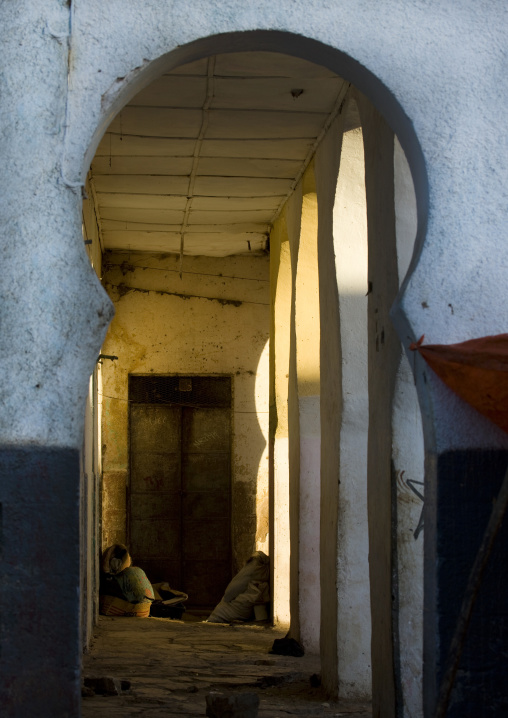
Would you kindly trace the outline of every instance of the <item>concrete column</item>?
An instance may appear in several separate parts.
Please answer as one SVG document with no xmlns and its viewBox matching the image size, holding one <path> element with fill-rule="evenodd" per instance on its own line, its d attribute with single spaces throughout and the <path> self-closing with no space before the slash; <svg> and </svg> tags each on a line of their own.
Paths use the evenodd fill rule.
<svg viewBox="0 0 508 718">
<path fill-rule="evenodd" d="M 299 250 L 296 282 L 295 311 L 300 450 L 299 565 L 299 604 L 300 638 L 307 652 L 319 653 L 320 623 L 320 567 L 319 562 L 320 544 L 320 367 L 319 284 L 317 247 L 318 225 L 318 209 L 313 166 L 311 165 L 303 177 L 303 196 Z"/>
<path fill-rule="evenodd" d="M 335 261 L 339 297 L 342 355 L 342 403 L 340 445 L 340 491 L 338 511 L 338 636 L 339 692 L 343 697 L 371 699 L 371 612 L 369 588 L 369 557 L 367 503 L 367 455 L 369 424 L 368 345 L 368 278 L 368 249 L 363 136 L 356 104 L 352 99 L 345 107 L 345 123 L 339 172 L 333 214 Z"/>
<path fill-rule="evenodd" d="M 273 618 L 276 625 L 289 627 L 290 619 L 290 569 L 289 470 L 288 407 L 288 388 L 290 353 L 290 324 L 292 285 L 290 249 L 287 230 L 286 215 L 285 210 L 275 224 L 271 233 L 271 260 L 270 264 L 271 286 L 271 308 L 270 363 L 271 380 L 270 385 L 270 424 L 271 462 L 270 533 L 271 537 L 270 546 L 273 576 L 271 581 L 273 601 Z"/>
<path fill-rule="evenodd" d="M 396 373 L 400 357 L 400 341 L 389 317 L 389 311 L 398 292 L 397 255 L 396 250 L 393 171 L 394 135 L 384 119 L 371 103 L 357 93 L 364 138 L 369 255 L 368 325 L 369 331 L 368 364 L 369 411 L 368 480 L 369 550 L 372 623 L 372 672 L 373 714 L 385 718 L 393 716 L 396 703 L 392 587 L 393 558 L 392 553 L 392 445 L 391 427 L 392 407 Z"/>
<path fill-rule="evenodd" d="M 299 542 L 300 520 L 300 430 L 297 362 L 296 323 L 296 282 L 300 239 L 302 208 L 302 183 L 299 182 L 287 204 L 286 213 L 291 265 L 291 303 L 289 349 L 288 416 L 289 486 L 290 561 L 290 635 L 300 642 L 299 589 Z"/>
<path fill-rule="evenodd" d="M 330 695 L 338 695 L 337 619 L 338 615 L 337 586 L 337 522 L 339 499 L 340 458 L 339 454 L 342 395 L 340 324 L 339 303 L 333 242 L 333 208 L 340 158 L 342 131 L 342 116 L 338 115 L 316 153 L 315 166 L 316 189 L 318 202 L 318 260 L 319 276 L 321 385 L 323 389 L 320 408 L 321 420 L 321 505 L 320 550 L 321 614 L 320 649 L 323 685 Z"/>
</svg>

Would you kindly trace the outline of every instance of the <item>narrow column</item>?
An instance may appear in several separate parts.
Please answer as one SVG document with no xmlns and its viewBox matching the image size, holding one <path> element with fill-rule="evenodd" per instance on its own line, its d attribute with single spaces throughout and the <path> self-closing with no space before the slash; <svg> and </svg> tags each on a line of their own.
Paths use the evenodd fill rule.
<svg viewBox="0 0 508 718">
<path fill-rule="evenodd" d="M 291 257 L 287 231 L 285 211 L 275 224 L 271 234 L 271 318 L 270 363 L 270 413 L 271 473 L 270 549 L 272 561 L 272 573 L 273 618 L 276 625 L 289 627 L 290 617 L 290 536 L 289 513 L 289 461 L 288 416 L 287 406 L 288 398 L 291 298 Z"/>
<path fill-rule="evenodd" d="M 334 208 L 334 241 L 340 317 L 342 354 L 342 401 L 340 448 L 340 497 L 338 509 L 338 636 L 339 692 L 341 696 L 368 700 L 371 696 L 371 613 L 369 589 L 369 558 L 367 500 L 367 454 L 369 423 L 368 349 L 368 280 L 368 249 L 363 136 L 356 103 L 352 99 L 345 108 L 345 124 Z"/>
<path fill-rule="evenodd" d="M 299 545 L 300 523 L 300 428 L 297 365 L 296 321 L 296 282 L 300 239 L 302 204 L 302 184 L 300 181 L 291 196 L 286 206 L 287 227 L 290 251 L 291 271 L 291 303 L 289 349 L 288 396 L 288 435 L 289 467 L 289 515 L 290 549 L 290 636 L 300 642 L 299 587 Z"/>
<path fill-rule="evenodd" d="M 338 681 L 337 619 L 338 615 L 337 586 L 337 523 L 339 496 L 340 456 L 339 452 L 342 397 L 340 319 L 333 239 L 333 210 L 342 139 L 342 116 L 338 116 L 317 151 L 315 159 L 315 174 L 318 205 L 318 258 L 320 314 L 320 354 L 322 395 L 320 408 L 321 422 L 321 505 L 320 550 L 321 614 L 320 649 L 323 685 L 330 695 L 338 695 Z"/>
<path fill-rule="evenodd" d="M 300 238 L 296 283 L 295 310 L 297 381 L 298 394 L 300 457 L 299 516 L 299 607 L 300 637 L 306 652 L 319 653 L 321 608 L 320 601 L 320 478 L 320 364 L 319 283 L 317 257 L 318 210 L 313 167 L 311 164 L 303 179 L 303 195 Z"/>
<path fill-rule="evenodd" d="M 400 342 L 388 314 L 398 291 L 398 282 L 395 225 L 393 167 L 394 139 L 393 132 L 371 103 L 358 93 L 358 99 L 364 138 L 369 257 L 368 351 L 369 421 L 368 461 L 368 492 L 369 548 L 372 618 L 372 670 L 373 714 L 385 718 L 393 716 L 395 708 L 395 678 L 394 673 L 392 579 L 393 562 L 392 549 L 392 444 L 391 427 L 392 405 L 396 374 L 400 357 Z"/>
</svg>

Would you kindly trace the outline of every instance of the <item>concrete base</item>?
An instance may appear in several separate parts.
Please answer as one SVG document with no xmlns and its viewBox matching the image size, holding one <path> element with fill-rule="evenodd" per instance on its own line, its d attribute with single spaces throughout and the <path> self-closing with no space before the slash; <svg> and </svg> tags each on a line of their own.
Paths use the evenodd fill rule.
<svg viewBox="0 0 508 718">
<path fill-rule="evenodd" d="M 0 543 L 1 557 L 0 596 L 0 705 L 3 718 L 54 718 L 62 716 L 79 716 L 80 675 L 79 600 L 79 452 L 69 449 L 42 449 L 38 447 L 15 448 L 3 445 L 0 449 Z"/>
<path fill-rule="evenodd" d="M 436 671 L 438 689 L 470 571 L 487 525 L 494 500 L 498 492 L 508 465 L 508 452 L 495 450 L 462 450 L 443 453 L 438 459 L 437 484 L 437 580 L 435 625 L 437 630 L 438 660 Z M 508 555 L 508 519 L 504 523 L 496 539 L 492 553 L 486 568 L 470 624 L 447 716 L 451 718 L 483 718 L 508 715 L 508 698 L 506 694 L 506 676 L 508 672 L 508 585 L 506 579 L 506 566 Z"/>
</svg>

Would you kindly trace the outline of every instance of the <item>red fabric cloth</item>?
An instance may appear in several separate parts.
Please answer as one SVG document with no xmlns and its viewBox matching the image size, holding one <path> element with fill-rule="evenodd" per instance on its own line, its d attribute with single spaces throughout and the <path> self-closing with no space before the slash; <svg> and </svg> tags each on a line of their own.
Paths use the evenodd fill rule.
<svg viewBox="0 0 508 718">
<path fill-rule="evenodd" d="M 410 349 L 418 351 L 433 370 L 455 393 L 502 429 L 508 433 L 508 334 L 492 335 L 460 343 L 447 345 L 422 345 L 424 336 L 417 342 L 411 345 Z"/>
</svg>

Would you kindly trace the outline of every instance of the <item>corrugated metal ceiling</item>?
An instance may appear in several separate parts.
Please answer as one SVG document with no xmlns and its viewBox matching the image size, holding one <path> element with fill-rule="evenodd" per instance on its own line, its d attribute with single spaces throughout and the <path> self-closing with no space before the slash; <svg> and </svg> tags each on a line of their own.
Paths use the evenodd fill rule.
<svg viewBox="0 0 508 718">
<path fill-rule="evenodd" d="M 99 146 L 91 168 L 91 180 L 97 203 L 104 248 L 177 253 L 217 256 L 263 251 L 271 225 L 302 173 L 323 133 L 337 112 L 347 87 L 343 80 L 326 69 L 300 59 L 274 53 L 257 52 L 218 55 L 183 66 L 160 78 L 136 96 L 113 121 Z"/>
</svg>

